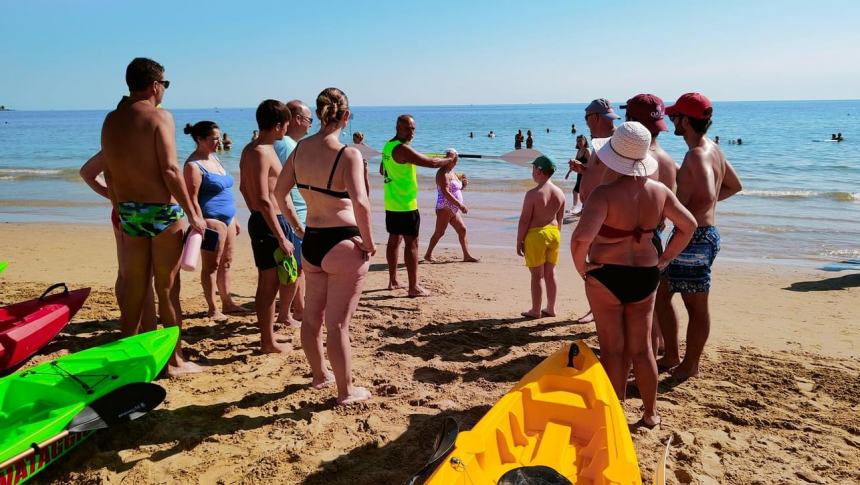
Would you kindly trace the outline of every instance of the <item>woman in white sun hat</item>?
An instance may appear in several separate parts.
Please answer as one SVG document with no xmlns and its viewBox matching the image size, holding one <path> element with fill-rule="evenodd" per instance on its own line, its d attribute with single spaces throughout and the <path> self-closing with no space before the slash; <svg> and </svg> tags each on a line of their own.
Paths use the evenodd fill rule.
<svg viewBox="0 0 860 485">
<path fill-rule="evenodd" d="M 571 251 L 576 269 L 585 281 L 586 294 L 594 314 L 600 347 L 600 359 L 619 398 L 625 399 L 626 381 L 631 362 L 644 407 L 642 423 L 650 428 L 659 424 L 660 418 L 656 411 L 657 369 L 650 338 L 655 295 L 661 272 L 687 244 L 696 226 L 695 219 L 666 186 L 647 177 L 657 169 L 657 160 L 649 154 L 651 133 L 639 122 L 626 122 L 617 129 L 611 138 L 593 139 L 592 143 L 597 155 L 597 162 L 608 167 L 601 186 L 592 192 L 571 240 Z M 652 241 L 654 231 L 664 217 L 672 221 L 676 232 L 661 256 Z"/>
</svg>

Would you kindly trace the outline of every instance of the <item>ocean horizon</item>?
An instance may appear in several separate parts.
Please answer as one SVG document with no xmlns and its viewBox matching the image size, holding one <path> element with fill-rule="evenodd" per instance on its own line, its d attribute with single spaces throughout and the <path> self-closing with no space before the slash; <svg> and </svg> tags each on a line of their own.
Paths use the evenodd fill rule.
<svg viewBox="0 0 860 485">
<path fill-rule="evenodd" d="M 717 222 L 724 236 L 723 253 L 737 259 L 805 264 L 831 263 L 860 257 L 860 166 L 857 162 L 860 133 L 860 100 L 792 100 L 784 101 L 714 101 L 714 122 L 708 136 L 720 136 L 722 149 L 738 171 L 745 191 L 718 205 Z M 99 149 L 100 127 L 107 109 L 19 111 L 14 109 L 0 114 L 0 222 L 51 222 L 104 223 L 107 202 L 91 192 L 76 174 L 80 165 Z M 570 126 L 575 123 L 578 134 L 589 134 L 583 118 L 585 103 L 376 106 L 353 106 L 353 117 L 341 139 L 348 144 L 354 131 L 363 131 L 366 143 L 378 150 L 393 135 L 396 116 L 406 111 L 413 115 L 418 126 L 413 144 L 418 150 L 438 152 L 452 146 L 462 152 L 499 155 L 513 150 L 513 137 L 518 129 L 534 131 L 535 148 L 562 163 L 573 155 L 575 138 Z M 488 224 L 486 235 L 491 240 L 508 233 L 514 222 L 507 213 L 518 214 L 521 197 L 513 195 L 527 190 L 531 175 L 521 167 L 496 160 L 461 160 L 457 170 L 468 173 L 473 183 L 466 197 L 495 215 L 492 222 L 484 221 L 479 212 L 470 212 L 471 224 Z M 239 153 L 255 128 L 253 108 L 172 108 L 168 99 L 164 106 L 174 114 L 180 164 L 193 149 L 192 140 L 181 132 L 184 125 L 206 119 L 216 121 L 234 140 L 234 150 L 218 153 L 226 168 L 237 173 Z M 670 132 L 659 135 L 660 144 L 680 163 L 686 150 L 683 140 Z M 434 170 L 418 169 L 423 191 L 432 191 Z M 574 177 L 564 180 L 564 168 L 554 178 L 570 198 Z M 829 142 L 830 134 L 843 133 L 844 142 Z M 431 202 L 422 204 L 422 208 L 432 210 Z M 728 143 L 740 137 L 742 145 Z M 497 138 L 486 137 L 492 129 Z"/>
</svg>

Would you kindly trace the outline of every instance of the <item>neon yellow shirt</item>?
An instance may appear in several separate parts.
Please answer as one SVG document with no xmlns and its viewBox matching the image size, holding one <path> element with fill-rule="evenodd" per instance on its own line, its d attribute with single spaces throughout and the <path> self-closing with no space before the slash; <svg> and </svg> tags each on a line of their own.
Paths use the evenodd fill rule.
<svg viewBox="0 0 860 485">
<path fill-rule="evenodd" d="M 393 140 L 386 143 L 382 151 L 382 163 L 385 171 L 384 184 L 384 206 L 386 211 L 399 212 L 413 211 L 418 209 L 417 199 L 418 189 L 416 166 L 408 163 L 404 164 L 398 163 L 392 157 L 393 150 L 403 142 L 397 140 Z"/>
</svg>

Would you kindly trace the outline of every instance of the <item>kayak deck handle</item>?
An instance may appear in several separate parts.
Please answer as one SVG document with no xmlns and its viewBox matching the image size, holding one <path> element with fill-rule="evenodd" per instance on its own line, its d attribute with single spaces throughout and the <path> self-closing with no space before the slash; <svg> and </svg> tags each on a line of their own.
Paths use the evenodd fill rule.
<svg viewBox="0 0 860 485">
<path fill-rule="evenodd" d="M 574 362 L 574 358 L 580 354 L 579 346 L 575 342 L 570 345 L 570 348 L 568 354 L 567 362 L 567 366 L 571 368 L 575 368 Z"/>
<path fill-rule="evenodd" d="M 43 302 L 47 296 L 54 290 L 61 287 L 63 288 L 63 296 L 68 295 L 69 291 L 65 283 L 61 282 L 62 283 L 57 283 L 51 286 L 45 290 L 38 300 Z"/>
</svg>

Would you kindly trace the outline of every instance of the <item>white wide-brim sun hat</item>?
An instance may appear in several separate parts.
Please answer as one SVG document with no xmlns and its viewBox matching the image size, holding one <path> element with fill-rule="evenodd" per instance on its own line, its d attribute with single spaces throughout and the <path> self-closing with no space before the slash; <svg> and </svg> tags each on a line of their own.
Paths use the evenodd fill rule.
<svg viewBox="0 0 860 485">
<path fill-rule="evenodd" d="M 592 139 L 592 144 L 597 152 L 598 159 L 610 169 L 620 174 L 630 176 L 647 176 L 652 174 L 657 170 L 658 162 L 650 153 L 651 134 L 645 126 L 638 122 L 626 122 L 618 127 L 611 138 Z"/>
</svg>

